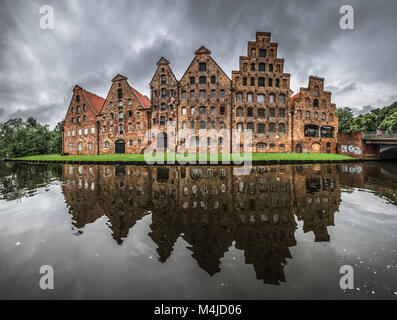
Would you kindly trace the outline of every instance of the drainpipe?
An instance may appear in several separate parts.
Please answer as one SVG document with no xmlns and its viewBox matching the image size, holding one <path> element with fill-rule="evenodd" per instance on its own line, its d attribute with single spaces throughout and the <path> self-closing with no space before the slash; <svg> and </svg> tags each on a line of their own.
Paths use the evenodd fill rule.
<svg viewBox="0 0 397 320">
<path fill-rule="evenodd" d="M 181 92 L 180 91 L 180 83 L 181 82 L 177 81 L 177 89 L 176 96 L 177 94 L 176 105 L 176 127 L 175 138 L 176 142 L 175 143 L 175 153 L 177 153 L 179 145 L 179 114 L 180 96 Z M 185 145 L 186 147 L 186 144 Z"/>
<path fill-rule="evenodd" d="M 62 132 L 61 146 L 62 150 L 61 151 L 61 155 L 64 154 L 64 150 L 65 152 L 64 147 L 64 126 L 65 124 L 63 119 L 62 123 L 61 134 Z"/>
<path fill-rule="evenodd" d="M 292 107 L 290 115 L 291 115 L 291 150 L 293 154 L 294 151 L 294 107 Z"/>
<path fill-rule="evenodd" d="M 99 137 L 100 123 L 101 122 L 97 121 L 97 131 L 96 129 L 97 133 L 97 155 L 101 154 L 100 153 L 100 152 L 99 149 L 100 151 L 99 140 L 100 140 Z"/>
<path fill-rule="evenodd" d="M 233 152 L 232 147 L 232 135 L 233 113 L 233 94 L 234 90 L 232 81 L 231 79 L 230 88 L 230 134 L 229 132 L 230 138 L 230 153 L 232 153 Z"/>
</svg>

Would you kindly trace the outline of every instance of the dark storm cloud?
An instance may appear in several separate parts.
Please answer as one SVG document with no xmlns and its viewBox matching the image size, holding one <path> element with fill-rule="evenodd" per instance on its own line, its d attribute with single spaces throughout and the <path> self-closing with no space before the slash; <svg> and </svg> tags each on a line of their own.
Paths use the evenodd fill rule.
<svg viewBox="0 0 397 320">
<path fill-rule="evenodd" d="M 346 1 L 331 0 L 269 1 L 260 0 L 244 1 L 230 0 L 194 1 L 178 0 L 116 1 L 96 0 L 44 1 L 54 7 L 55 13 L 55 31 L 44 31 L 39 28 L 39 9 L 43 1 L 3 0 L 0 15 L 0 122 L 10 117 L 35 115 L 39 120 L 54 125 L 64 117 L 73 86 L 78 83 L 85 88 L 105 97 L 114 76 L 119 73 L 128 77 L 130 83 L 144 94 L 149 95 L 149 83 L 156 68 L 155 64 L 162 55 L 169 60 L 176 76 L 180 78 L 194 56 L 194 51 L 203 44 L 210 49 L 214 58 L 229 76 L 237 69 L 239 56 L 246 55 L 247 41 L 254 40 L 256 31 L 272 31 L 272 41 L 279 43 L 279 56 L 285 59 L 285 71 L 291 73 L 291 88 L 295 91 L 307 85 L 309 74 L 325 77 L 327 89 L 332 89 L 334 102 L 339 106 L 350 106 L 357 112 L 389 104 L 396 98 L 396 88 L 395 75 L 397 71 L 395 34 L 397 23 L 394 16 L 397 8 L 396 1 L 386 0 L 379 3 L 364 0 L 350 1 L 355 10 L 355 30 L 344 31 L 339 28 L 339 9 Z"/>
</svg>

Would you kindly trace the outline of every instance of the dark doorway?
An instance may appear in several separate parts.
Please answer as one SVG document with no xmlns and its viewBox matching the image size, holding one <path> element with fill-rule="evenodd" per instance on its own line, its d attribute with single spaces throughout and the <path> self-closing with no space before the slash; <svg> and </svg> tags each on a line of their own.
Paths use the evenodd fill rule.
<svg viewBox="0 0 397 320">
<path fill-rule="evenodd" d="M 303 145 L 300 144 L 296 145 L 296 153 L 302 153 L 303 149 L 302 151 L 302 146 Z"/>
<path fill-rule="evenodd" d="M 160 149 L 166 149 L 168 146 L 168 138 L 166 133 L 159 133 L 157 137 L 157 148 Z"/>
<path fill-rule="evenodd" d="M 117 154 L 121 154 L 125 153 L 125 142 L 122 140 L 118 140 L 117 142 L 116 140 L 115 147 L 115 153 Z"/>
</svg>

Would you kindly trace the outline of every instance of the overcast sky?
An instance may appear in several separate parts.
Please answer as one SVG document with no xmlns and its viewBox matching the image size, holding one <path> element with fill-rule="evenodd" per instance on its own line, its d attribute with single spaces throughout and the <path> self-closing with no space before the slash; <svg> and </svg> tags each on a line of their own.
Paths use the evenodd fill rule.
<svg viewBox="0 0 397 320">
<path fill-rule="evenodd" d="M 279 57 L 285 58 L 285 71 L 291 74 L 291 89 L 295 92 L 307 84 L 309 74 L 325 77 L 327 89 L 332 91 L 334 101 L 338 107 L 349 106 L 357 113 L 366 112 L 372 108 L 388 105 L 397 99 L 397 18 L 397 0 L 370 1 L 302 0 L 297 1 L 235 0 L 157 0 L 126 1 L 94 0 L 2 0 L 0 14 L 0 122 L 12 117 L 36 117 L 39 121 L 53 126 L 64 117 L 75 83 L 105 98 L 114 76 L 119 72 L 129 78 L 129 83 L 144 94 L 149 95 L 149 83 L 155 70 L 158 59 L 163 56 L 169 60 L 176 76 L 180 78 L 194 56 L 194 51 L 203 44 L 212 51 L 212 56 L 231 78 L 231 70 L 237 70 L 240 55 L 247 55 L 247 41 L 255 39 L 255 31 L 272 32 L 272 41 L 279 43 Z M 339 9 L 345 3 L 354 7 L 355 30 L 342 30 L 339 26 Z M 40 29 L 40 7 L 46 4 L 52 5 L 55 15 L 55 30 Z"/>
</svg>

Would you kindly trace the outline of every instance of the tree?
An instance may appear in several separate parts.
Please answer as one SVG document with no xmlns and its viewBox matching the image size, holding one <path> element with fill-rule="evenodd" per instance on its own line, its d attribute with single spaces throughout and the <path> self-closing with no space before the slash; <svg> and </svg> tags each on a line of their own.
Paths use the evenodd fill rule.
<svg viewBox="0 0 397 320">
<path fill-rule="evenodd" d="M 337 113 L 339 121 L 339 126 L 338 128 L 340 133 L 349 133 L 353 131 L 354 131 L 353 123 L 354 115 L 352 110 L 348 107 L 343 107 L 345 108 L 339 108 L 337 109 Z"/>
<path fill-rule="evenodd" d="M 37 120 L 31 117 L 24 121 L 21 119 L 11 119 L 4 123 L 0 123 L 0 158 L 8 158 L 24 156 L 54 153 L 60 153 L 62 148 L 62 123 L 58 123 L 54 130 L 50 131 L 47 125 L 41 125 Z"/>
</svg>

